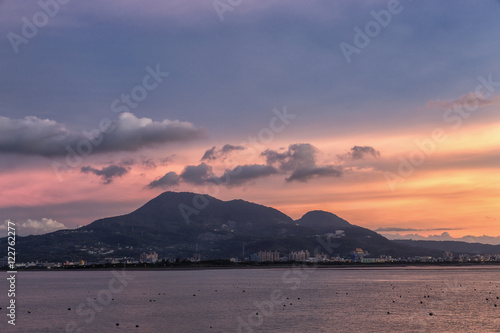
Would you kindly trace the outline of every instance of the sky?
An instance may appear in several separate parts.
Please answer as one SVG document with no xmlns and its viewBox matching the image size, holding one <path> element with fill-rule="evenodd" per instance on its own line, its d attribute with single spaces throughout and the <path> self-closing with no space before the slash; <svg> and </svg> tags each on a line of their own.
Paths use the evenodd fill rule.
<svg viewBox="0 0 500 333">
<path fill-rule="evenodd" d="M 242 199 L 271 206 L 296 219 L 312 209 L 330 211 L 353 223 L 391 236 L 408 234 L 428 237 L 500 236 L 500 84 L 499 1 L 354 1 L 149 0 L 72 1 L 68 0 L 17 1 L 5 0 L 0 2 L 0 221 L 15 220 L 24 228 L 21 234 L 36 234 L 89 224 L 96 219 L 129 213 L 164 191 L 187 191 L 208 194 L 223 200 Z"/>
</svg>

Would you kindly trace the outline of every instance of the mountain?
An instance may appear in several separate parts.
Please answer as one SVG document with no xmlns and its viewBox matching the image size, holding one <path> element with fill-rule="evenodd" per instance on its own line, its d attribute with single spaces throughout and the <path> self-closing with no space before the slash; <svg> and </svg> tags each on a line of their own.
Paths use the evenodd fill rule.
<svg viewBox="0 0 500 333">
<path fill-rule="evenodd" d="M 311 211 L 302 216 L 299 220 L 296 220 L 296 223 L 301 226 L 308 227 L 318 231 L 325 232 L 332 232 L 332 230 L 340 228 L 351 227 L 351 224 L 345 220 L 332 213 L 319 210 L 314 210 L 316 211 Z"/>
<path fill-rule="evenodd" d="M 371 230 L 353 225 L 331 213 L 320 211 L 311 211 L 296 221 L 279 211 L 273 208 L 241 200 L 223 201 L 210 196 L 186 192 L 165 192 L 129 214 L 99 219 L 88 225 L 74 230 L 62 230 L 43 235 L 17 238 L 18 262 L 38 260 L 59 261 L 76 261 L 81 259 L 91 261 L 124 256 L 137 258 L 141 252 L 156 251 L 161 258 L 188 258 L 199 252 L 203 259 L 215 259 L 247 256 L 260 250 L 275 250 L 285 254 L 294 251 L 307 250 L 311 253 L 320 252 L 330 255 L 349 255 L 354 249 L 359 248 L 369 252 L 372 257 L 383 254 L 401 257 L 419 255 L 439 255 L 438 250 L 415 248 L 391 241 Z M 0 240 L 0 246 L 6 245 L 6 238 Z"/>
<path fill-rule="evenodd" d="M 398 257 L 414 256 L 416 253 L 406 246 L 390 241 L 381 235 L 371 230 L 354 225 L 332 213 L 318 210 L 314 210 L 307 213 L 296 221 L 297 225 L 313 229 L 316 234 L 334 244 L 332 248 L 335 254 L 345 254 L 357 248 L 368 251 L 371 256 L 375 255 L 378 256 L 383 254 Z M 432 255 L 440 255 L 435 251 L 427 249 L 420 252 L 432 253 Z"/>
<path fill-rule="evenodd" d="M 403 240 L 395 240 L 397 243 L 410 246 L 415 248 L 436 250 L 444 252 L 448 252 L 464 254 L 500 254 L 500 245 L 493 245 L 478 243 L 473 243 L 458 241 L 445 241 Z"/>
</svg>

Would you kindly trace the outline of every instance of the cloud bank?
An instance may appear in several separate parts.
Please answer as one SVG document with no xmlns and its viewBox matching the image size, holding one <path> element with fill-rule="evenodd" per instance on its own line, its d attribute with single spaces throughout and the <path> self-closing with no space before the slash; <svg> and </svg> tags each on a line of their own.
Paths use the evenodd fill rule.
<svg viewBox="0 0 500 333">
<path fill-rule="evenodd" d="M 495 245 L 500 245 L 500 236 L 489 236 L 485 235 L 481 236 L 473 236 L 469 235 L 461 237 L 456 238 L 451 236 L 448 232 L 444 232 L 439 235 L 434 235 L 424 236 L 417 234 L 408 234 L 402 235 L 398 233 L 394 234 L 390 234 L 382 233 L 384 237 L 392 240 L 397 239 L 427 240 L 440 241 L 461 241 L 469 243 L 479 243 Z"/>
<path fill-rule="evenodd" d="M 226 156 L 227 155 L 233 151 L 240 151 L 245 149 L 244 147 L 240 145 L 235 145 L 227 144 L 222 147 L 223 148 L 217 149 L 216 150 L 216 146 L 214 146 L 210 149 L 206 150 L 201 160 L 214 160 L 222 158 L 225 158 Z"/>
<path fill-rule="evenodd" d="M 201 185 L 209 183 L 230 187 L 242 185 L 257 179 L 280 174 L 287 175 L 284 180 L 289 183 L 296 181 L 299 182 L 306 182 L 314 178 L 339 177 L 342 175 L 342 168 L 332 165 L 318 165 L 316 156 L 319 150 L 309 143 L 291 144 L 287 149 L 273 150 L 268 149 L 261 153 L 260 157 L 265 159 L 265 164 L 258 163 L 237 165 L 234 167 L 228 168 L 219 176 L 214 173 L 211 165 L 207 164 L 219 160 L 225 160 L 226 155 L 232 152 L 245 150 L 245 147 L 227 144 L 219 149 L 215 146 L 205 151 L 202 160 L 207 161 L 197 165 L 187 165 L 180 174 L 170 171 L 163 176 L 149 183 L 147 187 L 151 189 L 159 187 L 165 188 L 177 186 L 181 181 L 187 183 L 195 185 Z"/>
<path fill-rule="evenodd" d="M 151 182 L 147 187 L 151 189 L 158 188 L 166 188 L 173 187 L 179 185 L 180 177 L 174 172 L 168 172 L 163 176 L 158 179 Z"/>
<path fill-rule="evenodd" d="M 240 165 L 231 170 L 226 170 L 222 176 L 216 179 L 216 183 L 221 184 L 228 186 L 237 186 L 253 180 L 259 178 L 264 177 L 278 173 L 278 170 L 271 166 L 265 165 L 255 164 L 250 165 Z"/>
<path fill-rule="evenodd" d="M 129 151 L 136 151 L 143 148 L 166 143 L 188 141 L 205 136 L 205 130 L 195 128 L 193 124 L 176 120 L 170 120 L 154 121 L 149 118 L 137 118 L 133 113 L 125 112 L 119 115 L 116 121 L 102 121 L 99 130 L 85 131 L 79 133 L 68 130 L 66 126 L 53 120 L 43 119 L 33 116 L 29 116 L 22 119 L 13 119 L 5 117 L 0 117 L 0 153 L 7 153 L 25 155 L 36 155 L 48 157 L 63 156 L 80 149 L 86 152 L 90 150 L 95 153 Z"/>
<path fill-rule="evenodd" d="M 130 169 L 125 167 L 116 165 L 111 165 L 98 169 L 94 168 L 90 166 L 85 166 L 81 168 L 81 173 L 90 173 L 101 177 L 103 184 L 110 184 L 115 177 L 121 177 L 127 173 Z"/>
<path fill-rule="evenodd" d="M 20 236 L 39 235 L 48 233 L 53 232 L 58 230 L 67 229 L 65 225 L 55 220 L 47 218 L 42 218 L 41 220 L 37 220 L 29 219 L 24 222 L 16 222 L 16 234 Z M 10 220 L 5 220 L 0 226 L 0 237 L 6 237 L 8 230 L 8 221 Z"/>
<path fill-rule="evenodd" d="M 278 170 L 271 166 L 255 164 L 251 165 L 239 165 L 232 169 L 228 169 L 219 177 L 214 174 L 212 170 L 212 167 L 204 163 L 197 165 L 192 165 L 186 166 L 179 176 L 176 172 L 168 172 L 162 177 L 148 184 L 147 187 L 151 189 L 159 187 L 164 188 L 173 187 L 178 185 L 180 181 L 195 185 L 213 184 L 225 186 L 229 187 L 242 185 L 255 179 L 278 173 Z"/>
<path fill-rule="evenodd" d="M 312 178 L 331 177 L 340 177 L 342 173 L 341 169 L 335 166 L 331 165 L 318 166 L 316 160 L 316 155 L 319 150 L 309 143 L 291 144 L 286 151 L 281 152 L 269 149 L 261 153 L 261 156 L 265 156 L 267 165 L 272 166 L 277 165 L 280 171 L 287 172 L 291 172 L 291 175 L 285 179 L 288 182 L 298 181 L 301 182 L 306 182 Z"/>
<path fill-rule="evenodd" d="M 337 155 L 337 157 L 341 160 L 346 161 L 353 160 L 361 160 L 365 158 L 370 156 L 376 158 L 380 157 L 380 152 L 374 148 L 370 146 L 355 146 L 350 149 L 350 151 L 342 155 Z"/>
</svg>

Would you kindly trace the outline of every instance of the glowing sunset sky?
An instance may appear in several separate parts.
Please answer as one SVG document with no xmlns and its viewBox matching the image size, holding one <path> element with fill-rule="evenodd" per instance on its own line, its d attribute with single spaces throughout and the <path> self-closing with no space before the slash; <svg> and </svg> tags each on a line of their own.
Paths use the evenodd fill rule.
<svg viewBox="0 0 500 333">
<path fill-rule="evenodd" d="M 99 218 L 129 213 L 165 190 L 207 193 L 223 200 L 238 198 L 277 208 L 295 219 L 314 209 L 328 210 L 359 226 L 395 232 L 431 235 L 446 232 L 453 236 L 500 236 L 500 43 L 500 3 L 496 1 L 412 1 L 187 1 L 183 0 L 117 1 L 49 1 L 45 10 L 36 2 L 0 1 L 0 219 L 26 222 L 29 233 L 87 224 Z"/>
</svg>

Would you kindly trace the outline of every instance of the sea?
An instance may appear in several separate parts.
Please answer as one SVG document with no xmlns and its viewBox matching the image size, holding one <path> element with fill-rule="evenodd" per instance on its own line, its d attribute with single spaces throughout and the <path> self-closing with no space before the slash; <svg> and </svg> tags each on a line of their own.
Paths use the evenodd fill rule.
<svg viewBox="0 0 500 333">
<path fill-rule="evenodd" d="M 9 324 L 8 272 L 0 272 L 4 276 L 0 285 L 0 332 L 105 332 L 372 332 L 500 332 L 500 266 L 438 267 L 434 266 L 345 268 L 307 268 L 299 265 L 291 268 L 273 268 L 172 270 L 121 270 L 19 271 L 16 276 L 15 297 L 15 325 Z"/>
</svg>

